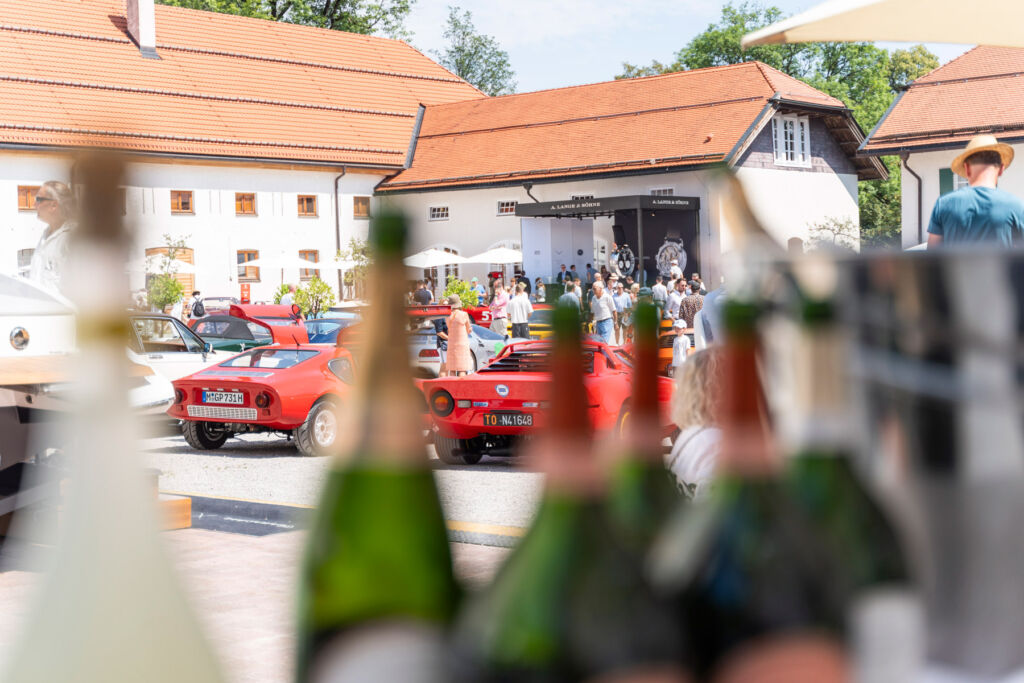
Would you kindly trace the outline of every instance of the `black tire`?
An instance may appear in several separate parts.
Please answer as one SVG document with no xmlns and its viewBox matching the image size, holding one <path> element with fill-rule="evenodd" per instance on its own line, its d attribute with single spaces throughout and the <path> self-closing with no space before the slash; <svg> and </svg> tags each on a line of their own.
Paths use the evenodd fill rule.
<svg viewBox="0 0 1024 683">
<path fill-rule="evenodd" d="M 184 420 L 182 427 L 182 433 L 187 443 L 193 448 L 199 450 L 212 450 L 220 448 L 233 434 L 226 429 L 224 423 L 208 422 L 204 421 Z"/>
<path fill-rule="evenodd" d="M 303 455 L 309 457 L 321 457 L 333 454 L 338 442 L 340 424 L 338 406 L 335 400 L 331 398 L 323 398 L 313 405 L 304 423 L 294 430 L 294 440 L 299 451 Z"/>
<path fill-rule="evenodd" d="M 615 432 L 616 435 L 621 438 L 625 437 L 624 431 L 627 426 L 628 419 L 630 415 L 631 410 L 629 402 L 625 401 L 621 406 L 618 417 L 616 421 Z"/>
<path fill-rule="evenodd" d="M 443 463 L 453 465 L 463 464 L 463 459 L 461 455 L 455 454 L 455 450 L 461 448 L 461 444 L 460 440 L 441 436 L 435 433 L 434 440 L 435 447 L 438 457 Z"/>
<path fill-rule="evenodd" d="M 465 451 L 461 457 L 463 462 L 468 465 L 474 465 L 478 463 L 483 458 L 483 454 L 477 451 Z"/>
</svg>

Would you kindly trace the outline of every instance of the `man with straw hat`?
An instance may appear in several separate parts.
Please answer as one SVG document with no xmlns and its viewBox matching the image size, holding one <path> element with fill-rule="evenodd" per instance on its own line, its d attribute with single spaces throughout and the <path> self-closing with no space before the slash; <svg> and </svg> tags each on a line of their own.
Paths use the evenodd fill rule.
<svg viewBox="0 0 1024 683">
<path fill-rule="evenodd" d="M 969 186 L 940 197 L 934 207 L 928 229 L 928 249 L 948 244 L 994 242 L 1007 246 L 1024 243 L 1024 202 L 997 187 L 998 179 L 1013 161 L 1014 153 L 1011 146 L 999 142 L 992 135 L 979 135 L 971 139 L 962 153 L 953 160 L 950 167 L 954 173 L 968 180 Z"/>
</svg>

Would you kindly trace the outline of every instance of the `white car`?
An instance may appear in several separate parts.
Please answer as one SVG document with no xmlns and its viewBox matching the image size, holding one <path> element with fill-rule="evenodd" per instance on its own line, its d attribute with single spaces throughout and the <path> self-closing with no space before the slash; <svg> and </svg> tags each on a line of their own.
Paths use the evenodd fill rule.
<svg viewBox="0 0 1024 683">
<path fill-rule="evenodd" d="M 174 317 L 157 313 L 131 313 L 130 317 L 131 329 L 128 346 L 130 350 L 152 367 L 167 380 L 172 381 L 194 373 L 223 361 L 236 354 L 236 352 L 214 351 L 209 343 L 205 342 L 182 322 Z"/>
</svg>

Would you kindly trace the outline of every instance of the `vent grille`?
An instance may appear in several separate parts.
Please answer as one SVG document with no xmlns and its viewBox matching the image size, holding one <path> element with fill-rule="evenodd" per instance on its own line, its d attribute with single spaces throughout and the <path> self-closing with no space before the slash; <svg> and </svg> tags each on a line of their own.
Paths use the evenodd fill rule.
<svg viewBox="0 0 1024 683">
<path fill-rule="evenodd" d="M 249 421 L 255 421 L 257 418 L 257 411 L 252 408 L 246 408 L 197 405 L 187 405 L 187 411 L 190 417 L 196 417 L 213 418 L 236 421 L 244 420 Z"/>
<path fill-rule="evenodd" d="M 550 372 L 550 354 L 546 352 L 513 352 L 507 356 L 495 360 L 478 371 L 478 373 L 507 372 Z M 584 351 L 583 356 L 585 373 L 591 375 L 594 371 L 594 351 Z"/>
</svg>

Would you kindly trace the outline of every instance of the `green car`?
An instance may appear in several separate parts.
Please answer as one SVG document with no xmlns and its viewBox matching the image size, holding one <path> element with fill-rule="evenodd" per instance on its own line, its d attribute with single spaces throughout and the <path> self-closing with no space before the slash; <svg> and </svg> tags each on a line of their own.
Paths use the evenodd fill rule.
<svg viewBox="0 0 1024 683">
<path fill-rule="evenodd" d="M 214 350 L 233 351 L 239 352 L 255 347 L 271 344 L 273 340 L 269 331 L 264 326 L 225 314 L 215 314 L 189 321 L 189 325 L 195 333 L 199 335 L 203 341 L 210 343 Z"/>
</svg>

